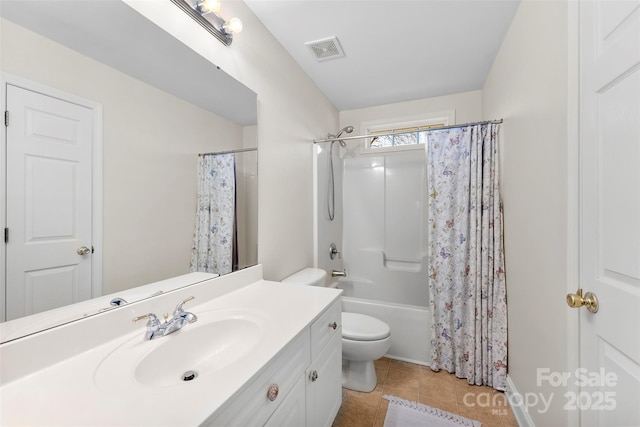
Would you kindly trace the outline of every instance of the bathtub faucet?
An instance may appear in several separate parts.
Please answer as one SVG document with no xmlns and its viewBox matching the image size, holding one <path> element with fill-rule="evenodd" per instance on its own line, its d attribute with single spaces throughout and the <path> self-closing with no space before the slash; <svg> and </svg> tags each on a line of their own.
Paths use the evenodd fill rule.
<svg viewBox="0 0 640 427">
<path fill-rule="evenodd" d="M 331 276 L 334 277 L 347 277 L 347 273 L 346 269 L 343 269 L 343 271 L 340 271 L 332 270 Z"/>
</svg>

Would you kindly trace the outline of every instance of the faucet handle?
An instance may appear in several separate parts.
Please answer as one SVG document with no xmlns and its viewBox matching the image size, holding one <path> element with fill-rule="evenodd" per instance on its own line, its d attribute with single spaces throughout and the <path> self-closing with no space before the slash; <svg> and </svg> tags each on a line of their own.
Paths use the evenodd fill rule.
<svg viewBox="0 0 640 427">
<path fill-rule="evenodd" d="M 160 323 L 158 318 L 157 317 L 154 313 L 147 313 L 147 314 L 135 317 L 132 320 L 134 323 L 144 319 L 148 319 L 147 326 L 158 324 Z"/>
<path fill-rule="evenodd" d="M 181 313 L 185 310 L 183 310 L 183 305 L 188 302 L 196 298 L 194 296 L 190 296 L 186 298 L 181 302 L 177 305 L 174 311 L 174 315 Z"/>
<path fill-rule="evenodd" d="M 331 260 L 335 259 L 336 254 L 340 260 L 341 258 L 341 253 L 339 252 L 335 243 L 331 243 L 329 250 Z"/>
</svg>

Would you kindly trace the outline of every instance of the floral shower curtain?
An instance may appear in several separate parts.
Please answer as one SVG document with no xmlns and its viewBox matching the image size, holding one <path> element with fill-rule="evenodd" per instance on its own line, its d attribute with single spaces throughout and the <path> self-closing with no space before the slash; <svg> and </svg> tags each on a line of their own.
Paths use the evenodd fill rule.
<svg viewBox="0 0 640 427">
<path fill-rule="evenodd" d="M 429 272 L 430 308 L 432 321 L 431 332 L 431 369 L 436 370 L 444 369 L 460 378 L 466 378 L 470 384 L 487 385 L 505 391 L 507 367 L 507 318 L 502 226 L 502 209 L 499 191 L 498 124 L 480 124 L 458 128 L 428 131 L 427 139 Z"/>
<path fill-rule="evenodd" d="M 233 271 L 237 256 L 234 252 L 235 244 L 235 222 L 236 187 L 235 154 L 218 154 L 216 155 L 202 155 L 199 159 L 197 207 L 193 246 L 192 250 L 190 271 L 217 273 L 221 275 Z"/>
</svg>

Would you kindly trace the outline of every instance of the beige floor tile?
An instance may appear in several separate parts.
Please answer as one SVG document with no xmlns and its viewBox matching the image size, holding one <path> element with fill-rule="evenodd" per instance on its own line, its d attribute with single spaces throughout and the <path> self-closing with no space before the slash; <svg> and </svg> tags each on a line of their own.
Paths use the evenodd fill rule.
<svg viewBox="0 0 640 427">
<path fill-rule="evenodd" d="M 376 375 L 378 383 L 379 384 L 384 384 L 387 378 L 388 371 L 386 370 L 382 370 L 376 369 Z"/>
<path fill-rule="evenodd" d="M 409 393 L 419 394 L 419 371 L 417 370 L 412 371 L 404 368 L 402 369 L 395 369 L 390 366 L 384 385 L 385 387 L 406 389 Z"/>
<path fill-rule="evenodd" d="M 449 380 L 453 382 L 454 378 L 456 377 L 452 374 L 451 374 L 445 370 L 440 370 L 436 371 L 432 370 L 429 366 L 426 366 L 420 365 L 419 369 L 424 373 L 437 376 L 440 376 Z"/>
<path fill-rule="evenodd" d="M 376 388 L 372 392 L 368 392 L 368 393 L 345 389 L 345 396 L 356 403 L 371 406 L 377 408 L 379 405 L 382 397 L 383 385 L 379 383 Z"/>
<path fill-rule="evenodd" d="M 333 423 L 333 427 L 372 427 L 374 423 L 377 412 L 377 407 L 366 405 L 358 402 L 347 395 L 347 399 L 344 399 L 341 407 Z"/>
<path fill-rule="evenodd" d="M 387 375 L 389 367 L 389 359 L 386 358 L 382 358 L 375 361 L 374 362 L 378 384 L 383 384 L 386 380 Z"/>
<path fill-rule="evenodd" d="M 456 414 L 458 413 L 458 405 L 456 401 L 450 397 L 446 396 L 428 396 L 420 395 L 418 401 L 423 404 L 449 412 Z"/>
<path fill-rule="evenodd" d="M 417 401 L 419 396 L 417 391 L 413 391 L 405 388 L 399 387 L 393 387 L 386 384 L 383 388 L 383 396 L 388 395 L 398 397 L 404 399 L 413 401 Z"/>
<path fill-rule="evenodd" d="M 438 372 L 434 372 L 430 370 L 420 370 L 419 391 L 420 395 L 431 396 L 440 396 L 445 395 L 455 400 L 455 391 L 452 379 L 450 374 L 442 371 Z"/>
<path fill-rule="evenodd" d="M 389 395 L 424 404 L 479 421 L 486 427 L 518 427 L 505 395 L 489 387 L 469 385 L 466 379 L 460 379 L 445 371 L 433 372 L 429 367 L 383 358 L 374 362 L 378 378 L 378 386 L 370 393 L 364 393 L 343 389 L 343 404 L 333 425 L 335 427 L 383 427 L 389 402 L 382 396 Z"/>
<path fill-rule="evenodd" d="M 502 420 L 501 416 L 492 414 L 486 412 L 465 408 L 461 408 L 458 414 L 469 419 L 479 421 L 483 427 L 502 427 Z"/>
<path fill-rule="evenodd" d="M 374 361 L 374 364 L 376 368 L 381 368 L 388 369 L 389 365 L 391 359 L 389 359 L 384 357 Z"/>
<path fill-rule="evenodd" d="M 456 397 L 459 406 L 474 410 L 477 410 L 494 414 L 498 414 L 507 415 L 505 411 L 508 407 L 508 402 L 505 395 L 503 393 L 499 393 L 488 387 L 474 386 L 470 386 L 460 400 L 460 388 L 456 388 Z"/>
<path fill-rule="evenodd" d="M 492 392 L 491 388 L 468 384 L 465 380 L 456 379 L 458 380 L 454 383 L 454 387 L 457 403 L 467 403 L 473 406 L 482 406 L 476 402 L 491 401 Z"/>
<path fill-rule="evenodd" d="M 397 360 L 389 359 L 389 371 L 401 371 L 417 375 L 420 369 L 420 365 L 415 364 L 407 362 Z"/>
<path fill-rule="evenodd" d="M 516 419 L 511 408 L 507 407 L 506 409 L 501 412 L 502 416 L 502 419 L 503 427 L 519 427 L 519 424 Z"/>
<path fill-rule="evenodd" d="M 378 410 L 374 424 L 374 427 L 384 427 L 384 423 L 389 403 L 389 401 L 385 399 L 382 399 L 378 408 Z"/>
</svg>

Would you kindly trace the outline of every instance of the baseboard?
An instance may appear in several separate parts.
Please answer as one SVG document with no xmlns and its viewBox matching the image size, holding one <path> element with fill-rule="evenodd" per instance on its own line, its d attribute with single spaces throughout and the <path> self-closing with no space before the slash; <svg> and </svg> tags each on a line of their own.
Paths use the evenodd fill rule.
<svg viewBox="0 0 640 427">
<path fill-rule="evenodd" d="M 510 377 L 507 374 L 507 384 L 506 388 L 505 393 L 514 415 L 520 427 L 535 427 L 535 425 L 529 414 L 521 396 L 516 389 Z"/>
<path fill-rule="evenodd" d="M 424 366 L 427 367 L 431 366 L 425 361 L 422 361 L 409 358 L 401 357 L 389 354 L 385 354 L 383 357 L 390 359 L 401 361 Z"/>
</svg>

